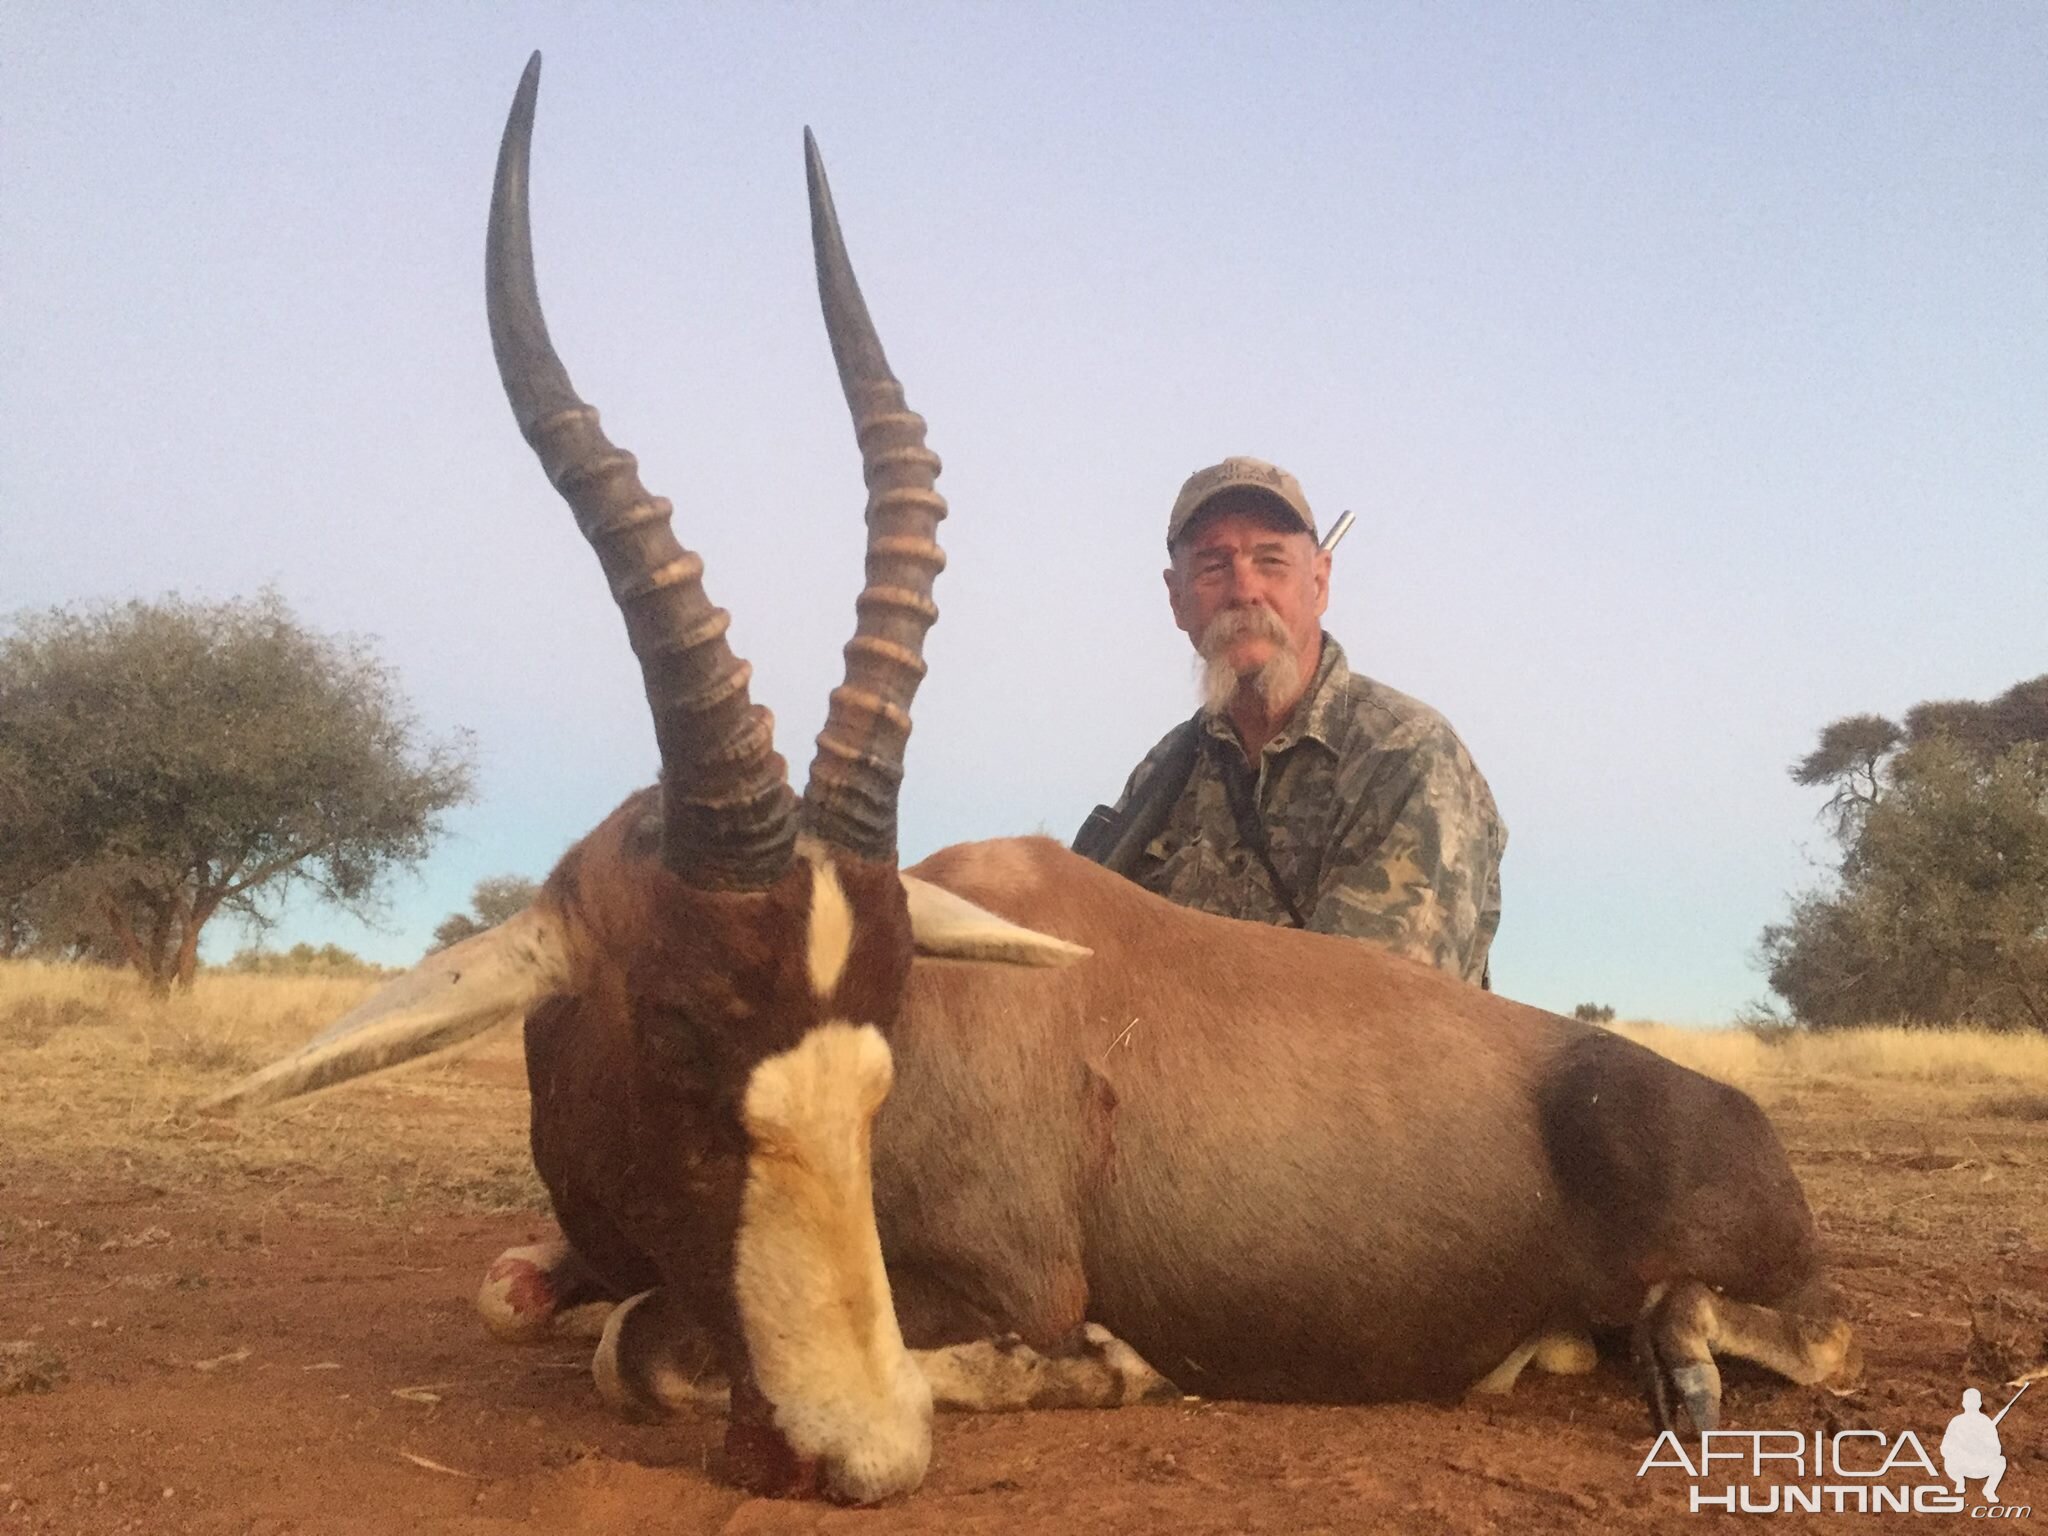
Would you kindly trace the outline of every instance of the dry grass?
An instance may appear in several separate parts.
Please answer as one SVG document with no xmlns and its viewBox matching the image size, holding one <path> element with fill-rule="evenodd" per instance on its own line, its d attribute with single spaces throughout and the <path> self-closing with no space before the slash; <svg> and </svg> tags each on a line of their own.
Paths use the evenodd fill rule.
<svg viewBox="0 0 2048 1536">
<path fill-rule="evenodd" d="M 517 1085 L 434 1064 L 266 1112 L 232 1119 L 197 1116 L 192 1102 L 310 1038 L 369 994 L 377 980 L 202 974 L 191 993 L 156 999 L 129 973 L 29 961 L 0 961 L 0 1122 L 15 1152 L 56 1155 L 82 1173 L 112 1173 L 171 1192 L 198 1189 L 225 1175 L 270 1184 L 294 1207 L 327 1203 L 319 1186 L 345 1180 L 350 1192 L 336 1203 L 357 1207 L 366 1182 L 380 1208 L 426 1199 L 468 1210 L 539 1209 L 543 1203 L 524 1140 L 525 1101 Z"/>
<path fill-rule="evenodd" d="M 87 966 L 16 960 L 0 963 L 0 1050 L 11 1046 L 37 1048 L 70 1031 L 92 1034 L 124 1031 L 150 1055 L 197 1055 L 199 1069 L 244 1070 L 295 1045 L 362 999 L 378 983 L 374 980 L 202 973 L 191 992 L 154 999 L 134 973 Z"/>
<path fill-rule="evenodd" d="M 1787 1031 L 1766 1036 L 1741 1028 L 1706 1030 L 1686 1029 L 1644 1021 L 1630 1021 L 1614 1026 L 1618 1032 L 1688 1067 L 1755 1093 L 1763 1089 L 1882 1083 L 1948 1088 L 1995 1088 L 2015 1091 L 2014 1103 L 2048 1089 L 2048 1036 L 2003 1034 L 1980 1031 L 1876 1026 L 1820 1033 Z"/>
</svg>

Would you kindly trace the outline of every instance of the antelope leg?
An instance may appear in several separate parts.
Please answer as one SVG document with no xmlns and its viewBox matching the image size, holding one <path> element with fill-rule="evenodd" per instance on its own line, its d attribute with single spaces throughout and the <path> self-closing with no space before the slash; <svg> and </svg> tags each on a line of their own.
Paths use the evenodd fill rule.
<svg viewBox="0 0 2048 1536">
<path fill-rule="evenodd" d="M 971 1411 L 1009 1411 L 1050 1408 L 1099 1408 L 1179 1400 L 1180 1390 L 1100 1324 L 1086 1323 L 1068 1347 L 1047 1355 L 1031 1348 L 1014 1334 L 911 1353 L 930 1385 L 935 1407 Z"/>
</svg>

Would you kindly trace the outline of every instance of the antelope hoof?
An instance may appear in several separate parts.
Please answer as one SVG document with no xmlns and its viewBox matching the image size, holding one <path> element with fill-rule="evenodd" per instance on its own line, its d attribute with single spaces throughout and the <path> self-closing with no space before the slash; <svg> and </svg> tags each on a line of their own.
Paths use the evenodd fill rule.
<svg viewBox="0 0 2048 1536">
<path fill-rule="evenodd" d="M 1124 1404 L 1175 1402 L 1183 1396 L 1179 1388 L 1149 1365 L 1134 1349 L 1098 1323 L 1085 1323 L 1082 1332 L 1084 1344 L 1111 1372 L 1119 1384 L 1119 1403 Z"/>
<path fill-rule="evenodd" d="M 1830 1362 L 1822 1384 L 1837 1395 L 1851 1393 L 1861 1384 L 1864 1373 L 1864 1359 L 1860 1343 L 1848 1321 L 1839 1321 L 1832 1326 L 1820 1352 L 1823 1362 Z"/>
<path fill-rule="evenodd" d="M 1669 1376 L 1696 1434 L 1714 1430 L 1718 1425 L 1721 1388 L 1718 1367 L 1711 1362 L 1682 1364 L 1671 1369 Z"/>
<path fill-rule="evenodd" d="M 1660 1432 L 1677 1430 L 1675 1407 L 1672 1394 L 1672 1383 L 1660 1358 L 1647 1324 L 1639 1322 L 1632 1336 L 1631 1357 L 1642 1393 L 1649 1409 L 1654 1428 Z"/>
</svg>

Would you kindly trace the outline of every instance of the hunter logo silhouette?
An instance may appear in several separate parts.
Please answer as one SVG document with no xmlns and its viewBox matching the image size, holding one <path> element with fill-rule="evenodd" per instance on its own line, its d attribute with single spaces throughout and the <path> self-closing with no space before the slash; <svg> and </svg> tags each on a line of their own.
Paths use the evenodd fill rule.
<svg viewBox="0 0 2048 1536">
<path fill-rule="evenodd" d="M 2032 1383 L 2026 1382 L 1994 1418 L 1981 1411 L 1981 1393 L 1973 1387 L 1962 1394 L 1962 1411 L 1951 1419 L 1941 1441 L 1940 1452 L 1945 1473 L 1953 1482 L 1957 1493 L 1963 1493 L 1965 1480 L 1984 1479 L 1983 1496 L 1987 1503 L 1999 1503 L 1998 1488 L 2007 1466 L 1996 1427 Z"/>
</svg>

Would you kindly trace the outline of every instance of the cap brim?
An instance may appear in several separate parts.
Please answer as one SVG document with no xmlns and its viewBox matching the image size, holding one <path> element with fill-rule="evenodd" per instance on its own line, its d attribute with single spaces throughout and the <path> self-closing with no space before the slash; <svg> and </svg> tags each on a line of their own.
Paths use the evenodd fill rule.
<svg viewBox="0 0 2048 1536">
<path fill-rule="evenodd" d="M 1176 520 L 1169 532 L 1167 543 L 1170 549 L 1188 534 L 1198 522 L 1216 510 L 1215 503 L 1226 497 L 1254 497 L 1295 527 L 1313 538 L 1317 536 L 1314 524 L 1283 496 L 1267 486 L 1251 482 L 1223 485 L 1211 491 Z"/>
</svg>

